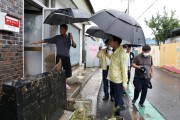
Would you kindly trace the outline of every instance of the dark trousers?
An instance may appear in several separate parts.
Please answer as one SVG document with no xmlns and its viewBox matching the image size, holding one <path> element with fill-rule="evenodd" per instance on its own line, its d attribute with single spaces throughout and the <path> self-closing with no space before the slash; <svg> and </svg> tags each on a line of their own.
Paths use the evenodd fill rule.
<svg viewBox="0 0 180 120">
<path fill-rule="evenodd" d="M 140 78 L 136 78 L 135 76 L 133 83 L 135 88 L 134 91 L 134 100 L 137 100 L 139 96 L 140 91 L 141 93 L 141 95 L 139 103 L 142 104 L 143 104 L 146 98 L 147 92 L 147 88 L 148 90 L 147 84 L 148 80 L 146 79 Z"/>
<path fill-rule="evenodd" d="M 59 61 L 59 59 L 61 59 L 63 70 L 65 70 L 66 78 L 68 78 L 72 76 L 72 71 L 71 66 L 70 57 L 59 55 L 57 55 L 56 58 L 56 65 Z"/>
<path fill-rule="evenodd" d="M 130 82 L 131 72 L 131 66 L 129 71 L 128 69 L 128 84 Z"/>
<path fill-rule="evenodd" d="M 107 70 L 103 70 L 102 74 L 103 78 L 103 85 L 105 97 L 106 96 L 110 97 L 109 96 L 109 89 L 108 91 L 109 87 L 109 81 L 110 83 L 110 96 L 113 97 L 113 91 L 112 86 L 112 82 L 107 79 L 108 71 L 109 67 L 107 67 Z"/>
<path fill-rule="evenodd" d="M 120 107 L 125 103 L 124 102 L 122 98 L 123 92 L 123 87 L 122 83 L 113 83 L 112 81 L 112 85 L 114 93 L 114 94 L 115 108 Z M 121 109 L 122 108 L 118 108 L 120 109 L 117 109 L 115 114 L 119 114 Z"/>
</svg>

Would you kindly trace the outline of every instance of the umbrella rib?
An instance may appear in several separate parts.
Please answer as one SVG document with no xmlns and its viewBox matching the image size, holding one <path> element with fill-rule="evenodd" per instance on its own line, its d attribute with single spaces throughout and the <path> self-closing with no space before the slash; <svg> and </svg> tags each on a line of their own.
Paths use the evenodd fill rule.
<svg viewBox="0 0 180 120">
<path fill-rule="evenodd" d="M 131 24 L 128 22 L 115 16 L 111 13 L 109 12 L 107 13 L 114 17 L 128 24 L 132 25 L 133 24 Z M 133 25 L 133 26 L 134 26 L 135 25 Z"/>
<path fill-rule="evenodd" d="M 115 20 L 106 28 L 110 29 L 112 25 L 118 18 L 113 15 L 109 13 L 111 16 L 115 17 Z M 109 28 L 109 26 L 110 26 L 110 27 Z M 106 29 L 106 31 L 107 31 L 107 30 Z"/>
<path fill-rule="evenodd" d="M 110 29 L 111 28 L 113 23 L 117 20 L 119 20 L 116 16 L 115 19 L 107 28 Z M 121 39 L 123 39 L 122 36 Z M 106 29 L 106 31 L 107 31 L 107 30 Z"/>
</svg>

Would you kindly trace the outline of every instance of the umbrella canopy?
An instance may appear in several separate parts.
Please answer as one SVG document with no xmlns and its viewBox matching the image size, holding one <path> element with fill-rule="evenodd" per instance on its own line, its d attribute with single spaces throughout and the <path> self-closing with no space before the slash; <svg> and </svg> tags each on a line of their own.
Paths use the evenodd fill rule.
<svg viewBox="0 0 180 120">
<path fill-rule="evenodd" d="M 86 32 L 88 34 L 91 36 L 104 39 L 108 39 L 110 35 L 106 33 L 100 28 L 97 26 L 93 26 L 89 28 L 88 28 Z"/>
<path fill-rule="evenodd" d="M 115 36 L 119 37 L 131 43 L 132 44 L 145 44 L 145 39 L 143 31 L 141 27 L 137 21 L 132 18 L 132 17 L 125 13 L 117 10 L 106 10 L 106 9 L 98 12 L 91 17 L 90 16 L 90 20 L 94 22 L 96 24 L 106 33 L 111 34 Z"/>
<path fill-rule="evenodd" d="M 60 9 L 56 10 L 48 15 L 44 22 L 46 24 L 55 25 L 66 24 L 73 23 L 84 22 L 89 21 L 89 19 L 90 15 L 81 9 L 75 8 L 66 8 L 64 9 Z"/>
</svg>

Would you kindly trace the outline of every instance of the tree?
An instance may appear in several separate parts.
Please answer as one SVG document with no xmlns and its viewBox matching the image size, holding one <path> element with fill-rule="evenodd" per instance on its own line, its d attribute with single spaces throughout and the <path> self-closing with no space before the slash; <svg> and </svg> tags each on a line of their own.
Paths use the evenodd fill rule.
<svg viewBox="0 0 180 120">
<path fill-rule="evenodd" d="M 152 17 L 148 22 L 145 18 L 146 25 L 152 29 L 153 33 L 152 33 L 155 37 L 155 39 L 158 45 L 161 43 L 163 43 L 164 44 L 168 36 L 168 33 L 169 35 L 171 31 L 176 28 L 180 25 L 179 22 L 180 22 L 175 16 L 175 11 L 171 11 L 170 17 L 165 8 L 164 7 L 164 12 L 163 10 L 164 15 L 160 15 L 158 11 L 155 17 L 153 15 Z"/>
</svg>

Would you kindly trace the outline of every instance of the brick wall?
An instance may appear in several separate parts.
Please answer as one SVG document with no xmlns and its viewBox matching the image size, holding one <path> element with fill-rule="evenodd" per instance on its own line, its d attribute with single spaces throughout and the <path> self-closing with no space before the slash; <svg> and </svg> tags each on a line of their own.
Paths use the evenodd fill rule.
<svg viewBox="0 0 180 120">
<path fill-rule="evenodd" d="M 23 76 L 23 36 L 22 32 L 23 22 L 22 17 L 23 19 L 23 0 L 0 0 L 0 11 L 3 12 L 7 13 L 19 19 L 20 19 L 20 32 L 18 33 L 9 32 L 5 31 L 0 31 L 0 92 L 1 90 L 1 89 L 3 81 L 11 80 L 19 78 Z"/>
</svg>

